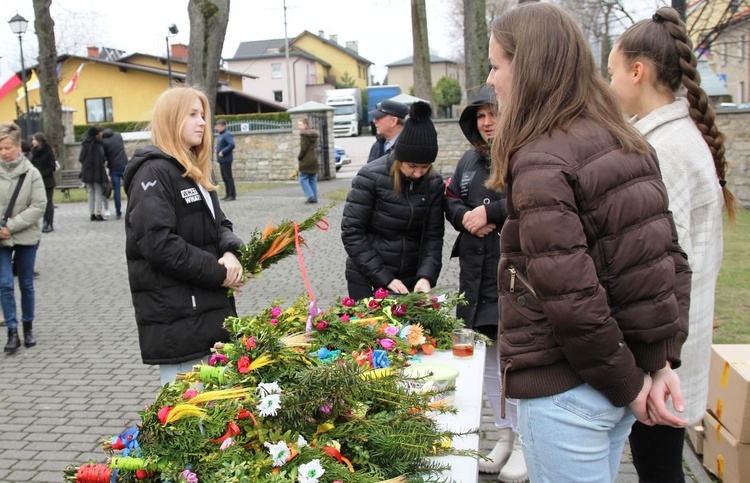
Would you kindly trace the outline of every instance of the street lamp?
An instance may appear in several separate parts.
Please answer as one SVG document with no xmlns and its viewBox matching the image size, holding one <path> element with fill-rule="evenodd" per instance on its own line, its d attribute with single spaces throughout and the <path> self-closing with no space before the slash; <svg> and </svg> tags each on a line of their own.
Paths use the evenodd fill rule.
<svg viewBox="0 0 750 483">
<path fill-rule="evenodd" d="M 168 76 L 169 87 L 173 86 L 172 85 L 172 77 L 171 60 L 169 39 L 171 36 L 176 35 L 179 31 L 175 24 L 171 24 L 168 28 L 169 33 L 166 37 L 167 56 Z"/>
<path fill-rule="evenodd" d="M 22 43 L 22 37 L 27 29 L 28 21 L 18 13 L 8 22 L 13 33 L 17 35 L 19 40 L 22 74 L 22 80 L 24 92 L 25 106 L 25 122 L 26 132 L 24 138 L 28 137 L 31 133 L 31 130 L 29 114 L 30 110 L 29 107 L 28 92 L 26 82 L 26 75 Z"/>
</svg>

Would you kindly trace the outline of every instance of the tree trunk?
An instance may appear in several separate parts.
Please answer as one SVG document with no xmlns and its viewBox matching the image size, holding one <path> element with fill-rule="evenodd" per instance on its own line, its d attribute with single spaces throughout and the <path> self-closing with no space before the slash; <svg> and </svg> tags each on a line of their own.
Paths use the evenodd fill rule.
<svg viewBox="0 0 750 483">
<path fill-rule="evenodd" d="M 467 91 L 467 102 L 471 101 L 481 87 L 485 84 L 488 73 L 488 28 L 485 15 L 486 9 L 486 0 L 463 0 L 464 6 L 464 34 L 465 70 L 465 84 Z"/>
<path fill-rule="evenodd" d="M 65 159 L 64 130 L 62 119 L 62 108 L 59 95 L 57 71 L 57 54 L 53 20 L 50 14 L 50 9 L 51 0 L 33 0 L 35 19 L 34 26 L 38 40 L 39 49 L 37 74 L 39 79 L 44 133 L 49 143 L 52 147 L 58 159 Z"/>
<path fill-rule="evenodd" d="M 219 74 L 222 59 L 221 55 L 228 22 L 230 6 L 230 0 L 189 0 L 188 9 L 190 21 L 190 42 L 186 81 L 188 85 L 199 86 L 205 93 L 210 103 L 212 116 L 215 115 L 216 97 Z"/>
<path fill-rule="evenodd" d="M 428 101 L 435 112 L 435 105 L 433 99 L 433 93 L 431 77 L 431 70 L 426 13 L 425 0 L 411 0 L 413 39 L 413 47 L 414 91 L 414 95 Z"/>
</svg>

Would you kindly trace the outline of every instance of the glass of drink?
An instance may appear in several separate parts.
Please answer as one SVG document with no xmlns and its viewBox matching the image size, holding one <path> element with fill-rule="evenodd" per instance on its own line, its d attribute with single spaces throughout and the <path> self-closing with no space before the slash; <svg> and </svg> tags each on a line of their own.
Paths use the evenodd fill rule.
<svg viewBox="0 0 750 483">
<path fill-rule="evenodd" d="M 463 328 L 461 329 L 454 329 L 452 332 L 452 350 L 454 358 L 461 359 L 465 359 L 472 358 L 474 354 L 474 330 Z"/>
</svg>

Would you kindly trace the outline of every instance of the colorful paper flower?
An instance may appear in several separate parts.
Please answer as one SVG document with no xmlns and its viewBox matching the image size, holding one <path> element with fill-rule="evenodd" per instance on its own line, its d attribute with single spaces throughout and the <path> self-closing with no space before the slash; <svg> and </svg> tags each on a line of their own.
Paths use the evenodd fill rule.
<svg viewBox="0 0 750 483">
<path fill-rule="evenodd" d="M 302 435 L 298 435 L 297 444 L 298 447 L 301 448 L 309 446 L 307 441 Z"/>
<path fill-rule="evenodd" d="M 278 467 L 283 466 L 289 459 L 291 455 L 291 450 L 284 441 L 280 441 L 274 445 L 266 441 L 264 444 L 273 460 L 273 466 Z"/>
<path fill-rule="evenodd" d="M 380 303 L 379 301 L 375 299 L 371 299 L 368 303 L 368 308 L 372 310 L 376 310 L 376 309 L 380 308 Z"/>
<path fill-rule="evenodd" d="M 389 367 L 390 365 L 390 361 L 385 350 L 374 350 L 372 356 L 372 364 L 375 369 Z M 388 338 L 384 340 L 389 340 Z"/>
<path fill-rule="evenodd" d="M 225 450 L 234 444 L 234 440 L 230 437 L 229 437 L 220 445 L 220 449 L 223 450 Z"/>
<path fill-rule="evenodd" d="M 339 319 L 343 322 L 350 322 L 351 319 L 350 319 L 349 315 L 345 314 L 344 314 L 339 317 Z"/>
<path fill-rule="evenodd" d="M 247 356 L 243 356 L 237 361 L 237 365 L 238 371 L 242 374 L 246 374 L 250 372 L 250 367 L 249 367 L 251 363 L 250 358 Z"/>
<path fill-rule="evenodd" d="M 341 301 L 342 305 L 343 305 L 347 307 L 353 307 L 356 303 L 356 302 L 353 298 L 347 297 L 346 297 Z"/>
<path fill-rule="evenodd" d="M 374 293 L 374 298 L 377 299 L 382 299 L 380 300 L 387 298 L 389 294 L 389 291 L 381 287 L 377 289 Z"/>
<path fill-rule="evenodd" d="M 277 318 L 273 318 L 269 320 L 270 324 L 276 326 L 278 324 L 278 320 Z"/>
<path fill-rule="evenodd" d="M 315 325 L 316 330 L 321 331 L 323 331 L 328 328 L 329 325 L 327 321 L 324 320 L 319 322 Z"/>
<path fill-rule="evenodd" d="M 256 390 L 261 396 L 265 395 L 276 394 L 281 394 L 281 389 L 277 381 L 267 383 L 259 383 Z"/>
<path fill-rule="evenodd" d="M 325 471 L 321 464 L 319 459 L 315 459 L 307 463 L 303 464 L 299 466 L 298 483 L 318 483 L 320 478 L 325 472 Z"/>
<path fill-rule="evenodd" d="M 252 336 L 248 338 L 245 345 L 247 350 L 253 349 L 258 347 L 254 339 Z"/>
<path fill-rule="evenodd" d="M 406 314 L 407 310 L 407 306 L 403 304 L 401 304 L 393 306 L 392 310 L 392 314 L 395 316 L 402 317 Z"/>
<path fill-rule="evenodd" d="M 391 339 L 387 339 L 385 338 L 383 339 L 378 339 L 378 341 L 383 348 L 387 350 L 393 350 L 396 346 L 397 345 L 395 341 Z"/>
<path fill-rule="evenodd" d="M 394 336 L 398 335 L 399 331 L 399 327 L 393 326 L 387 326 L 384 331 L 385 333 L 386 334 L 390 336 Z"/>
<path fill-rule="evenodd" d="M 282 309 L 279 307 L 275 307 L 271 309 L 270 314 L 271 316 L 275 318 L 280 316 L 282 313 Z"/>
<path fill-rule="evenodd" d="M 197 475 L 189 470 L 187 469 L 180 473 L 177 481 L 180 483 L 199 483 Z"/>
<path fill-rule="evenodd" d="M 198 392 L 195 388 L 191 387 L 190 387 L 182 394 L 182 398 L 187 400 L 197 396 Z"/>
<path fill-rule="evenodd" d="M 278 411 L 281 407 L 279 394 L 270 394 L 263 397 L 260 402 L 257 406 L 257 408 L 261 417 L 272 416 L 276 416 Z"/>
<path fill-rule="evenodd" d="M 209 365 L 214 366 L 218 364 L 225 364 L 228 362 L 228 358 L 223 354 L 214 354 L 210 357 L 209 361 Z"/>
</svg>

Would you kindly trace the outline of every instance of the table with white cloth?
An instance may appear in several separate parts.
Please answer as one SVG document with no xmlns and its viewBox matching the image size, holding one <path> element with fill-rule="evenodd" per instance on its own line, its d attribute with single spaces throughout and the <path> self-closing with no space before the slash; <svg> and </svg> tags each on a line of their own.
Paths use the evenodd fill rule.
<svg viewBox="0 0 750 483">
<path fill-rule="evenodd" d="M 459 373 L 456 383 L 455 405 L 457 410 L 456 414 L 438 414 L 436 418 L 441 427 L 458 432 L 478 430 L 481 423 L 484 365 L 485 358 L 487 354 L 486 345 L 477 342 L 473 358 L 467 359 L 458 359 L 454 358 L 451 351 L 437 351 L 429 356 L 421 356 L 425 364 L 440 364 L 457 368 Z M 476 458 L 461 456 L 452 455 L 434 458 L 437 462 L 450 464 L 451 469 L 442 473 L 442 477 L 463 483 L 474 483 L 478 481 L 478 462 Z M 452 446 L 458 449 L 479 451 L 479 434 L 472 434 L 452 439 Z"/>
</svg>

